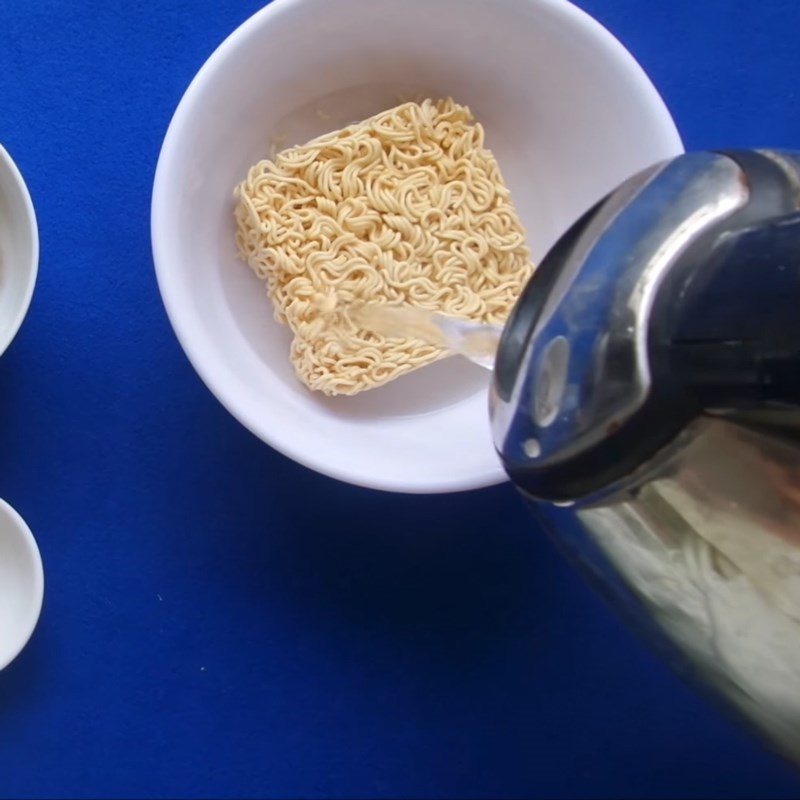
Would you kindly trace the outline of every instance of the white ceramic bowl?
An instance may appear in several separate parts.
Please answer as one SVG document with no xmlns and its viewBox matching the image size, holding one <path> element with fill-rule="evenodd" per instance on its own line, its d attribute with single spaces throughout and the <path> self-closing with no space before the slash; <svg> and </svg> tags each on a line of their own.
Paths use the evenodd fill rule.
<svg viewBox="0 0 800 800">
<path fill-rule="evenodd" d="M 37 275 L 39 250 L 37 223 L 31 199 L 23 178 L 7 151 L 0 145 L 0 355 L 6 350 L 19 329 L 29 307 Z"/>
<path fill-rule="evenodd" d="M 165 137 L 155 179 L 152 210 L 153 251 L 160 290 L 175 332 L 198 373 L 229 411 L 264 441 L 301 463 L 343 481 L 386 490 L 418 492 L 465 490 L 499 482 L 505 478 L 490 440 L 487 409 L 488 373 L 459 358 L 447 359 L 361 396 L 329 399 L 309 392 L 296 380 L 288 359 L 289 333 L 273 321 L 270 303 L 258 281 L 235 256 L 232 190 L 253 163 L 269 155 L 271 139 L 293 144 L 395 105 L 400 97 L 449 96 L 470 106 L 485 130 L 526 228 L 535 259 L 586 209 L 633 172 L 682 151 L 681 141 L 664 103 L 632 56 L 598 22 L 562 0 L 277 0 L 237 29 L 206 62 L 184 95 Z"/>
<path fill-rule="evenodd" d="M 6 667 L 19 653 L 28 641 L 34 630 L 41 611 L 44 587 L 43 569 L 38 547 L 28 526 L 15 510 L 4 501 L 0 499 L 0 670 Z"/>
</svg>

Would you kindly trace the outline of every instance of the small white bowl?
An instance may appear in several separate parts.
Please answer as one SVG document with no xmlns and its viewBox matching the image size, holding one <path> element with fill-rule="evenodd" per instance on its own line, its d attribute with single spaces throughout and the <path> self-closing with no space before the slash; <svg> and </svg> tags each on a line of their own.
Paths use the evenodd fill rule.
<svg viewBox="0 0 800 800">
<path fill-rule="evenodd" d="M 39 252 L 38 229 L 34 210 L 28 190 L 18 169 L 6 150 L 0 144 L 0 355 L 6 350 L 18 331 L 29 307 L 37 276 Z"/>
<path fill-rule="evenodd" d="M 504 474 L 491 444 L 487 407 L 488 373 L 459 358 L 447 359 L 361 396 L 329 399 L 309 392 L 295 378 L 288 357 L 290 334 L 275 322 L 265 290 L 235 255 L 232 190 L 253 163 L 269 155 L 271 142 L 294 144 L 397 104 L 401 97 L 450 97 L 469 106 L 485 127 L 488 146 L 495 152 L 524 224 L 536 259 L 594 202 L 638 169 L 682 152 L 681 141 L 665 105 L 641 68 L 621 44 L 593 19 L 564 0 L 276 0 L 237 29 L 208 60 L 185 93 L 166 135 L 156 172 L 152 208 L 152 235 L 155 265 L 162 298 L 178 338 L 200 376 L 230 412 L 259 437 L 292 458 L 327 475 L 367 487 L 406 492 L 438 492 L 470 489 L 503 481 Z"/>
<path fill-rule="evenodd" d="M 4 669 L 22 650 L 30 638 L 36 626 L 42 607 L 44 587 L 43 569 L 40 554 L 34 538 L 28 526 L 16 511 L 4 501 L 0 499 L 0 670 Z"/>
</svg>

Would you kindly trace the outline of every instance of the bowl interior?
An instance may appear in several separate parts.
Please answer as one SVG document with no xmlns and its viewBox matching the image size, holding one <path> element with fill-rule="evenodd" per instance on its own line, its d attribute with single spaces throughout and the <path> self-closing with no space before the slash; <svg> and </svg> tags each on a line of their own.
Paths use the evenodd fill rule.
<svg viewBox="0 0 800 800">
<path fill-rule="evenodd" d="M 536 260 L 588 206 L 636 170 L 681 151 L 680 139 L 662 102 L 636 63 L 602 27 L 562 0 L 388 0 L 277 0 L 234 33 L 200 71 L 177 111 L 164 144 L 155 183 L 153 209 L 153 244 L 159 283 L 172 323 L 195 368 L 228 409 L 255 433 L 295 459 L 325 473 L 362 485 L 402 491 L 440 491 L 472 488 L 504 479 L 490 440 L 486 395 L 489 373 L 459 358 L 448 359 L 355 398 L 327 398 L 310 393 L 296 380 L 288 359 L 289 332 L 274 322 L 264 289 L 235 255 L 232 190 L 253 163 L 279 149 L 364 118 L 408 98 L 449 96 L 470 106 L 483 126 L 524 224 Z"/>
<path fill-rule="evenodd" d="M 35 216 L 28 192 L 21 175 L 6 151 L 0 145 L 0 355 L 6 349 L 15 335 L 28 309 L 35 281 L 38 261 L 38 241 Z"/>
</svg>

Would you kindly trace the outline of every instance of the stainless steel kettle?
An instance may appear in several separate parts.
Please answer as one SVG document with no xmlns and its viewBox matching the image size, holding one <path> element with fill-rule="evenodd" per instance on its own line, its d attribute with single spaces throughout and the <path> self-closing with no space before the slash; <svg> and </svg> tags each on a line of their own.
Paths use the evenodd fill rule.
<svg viewBox="0 0 800 800">
<path fill-rule="evenodd" d="M 630 179 L 587 212 L 547 254 L 507 322 L 497 355 L 491 398 L 492 435 L 507 472 L 561 544 L 624 615 L 678 668 L 712 688 L 787 756 L 800 763 L 800 153 L 765 151 L 695 152 L 655 166 Z"/>
</svg>

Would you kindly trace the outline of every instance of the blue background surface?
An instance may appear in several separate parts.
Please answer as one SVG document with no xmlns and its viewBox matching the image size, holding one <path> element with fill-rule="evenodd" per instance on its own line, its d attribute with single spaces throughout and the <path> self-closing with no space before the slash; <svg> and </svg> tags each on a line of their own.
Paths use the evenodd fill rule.
<svg viewBox="0 0 800 800">
<path fill-rule="evenodd" d="M 789 797 L 800 794 L 800 778 L 684 687 L 624 629 L 534 527 L 510 486 L 460 496 L 400 497 L 346 487 L 298 467 L 257 441 L 229 417 L 195 376 L 176 343 L 160 304 L 151 262 L 148 219 L 151 184 L 161 139 L 184 88 L 217 43 L 260 6 L 259 0 L 0 1 L 0 137 L 24 172 L 38 211 L 42 248 L 40 276 L 30 315 L 0 365 L 0 492 L 25 516 L 39 539 L 46 570 L 46 601 L 39 629 L 21 658 L 0 676 L 0 796 L 510 796 Z M 663 93 L 689 147 L 799 145 L 800 5 L 796 0 L 581 1 L 635 53 Z"/>
</svg>

